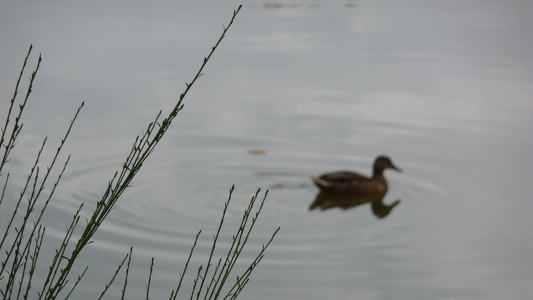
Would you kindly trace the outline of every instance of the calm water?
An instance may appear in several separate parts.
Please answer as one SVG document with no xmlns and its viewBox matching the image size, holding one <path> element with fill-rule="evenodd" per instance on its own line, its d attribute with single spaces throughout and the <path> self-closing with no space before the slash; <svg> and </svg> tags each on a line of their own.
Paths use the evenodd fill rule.
<svg viewBox="0 0 533 300">
<path fill-rule="evenodd" d="M 144 293 L 151 256 L 155 256 L 152 299 L 166 299 L 176 282 L 197 230 L 204 230 L 195 262 L 203 261 L 231 184 L 237 185 L 227 219 L 229 236 L 248 200 L 259 187 L 271 190 L 242 265 L 250 260 L 278 225 L 282 229 L 242 295 L 242 299 L 533 299 L 533 204 L 532 199 L 533 145 L 533 6 L 530 1 L 477 0 L 469 1 L 256 1 L 246 6 L 186 100 L 185 107 L 158 148 L 80 259 L 91 267 L 75 299 L 95 299 L 131 245 L 134 249 L 128 299 Z M 84 216 L 89 215 L 115 169 L 119 168 L 133 140 L 161 108 L 167 113 L 223 29 L 238 1 L 178 1 L 89 3 L 56 1 L 24 3 L 6 1 L 0 4 L 0 84 L 3 118 L 23 57 L 30 43 L 44 57 L 24 131 L 10 166 L 18 171 L 10 195 L 16 195 L 42 136 L 50 136 L 48 158 L 80 101 L 87 102 L 65 150 L 73 156 L 55 200 L 45 217 L 49 244 L 59 240 L 78 204 L 85 202 Z M 350 209 L 308 210 L 318 193 L 308 176 L 339 169 L 352 169 L 368 174 L 377 154 L 389 154 L 404 173 L 386 172 L 391 186 L 383 202 L 401 201 L 385 218 L 377 218 L 368 203 Z M 262 156 L 247 153 L 253 148 L 266 152 Z M 110 294 L 119 292 L 120 282 Z"/>
</svg>

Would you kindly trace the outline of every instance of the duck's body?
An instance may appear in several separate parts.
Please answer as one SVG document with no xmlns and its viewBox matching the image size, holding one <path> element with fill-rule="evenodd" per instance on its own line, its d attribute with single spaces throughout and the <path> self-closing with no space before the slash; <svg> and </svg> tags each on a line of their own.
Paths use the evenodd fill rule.
<svg viewBox="0 0 533 300">
<path fill-rule="evenodd" d="M 389 168 L 402 171 L 396 167 L 388 157 L 384 156 L 378 156 L 374 162 L 373 169 L 373 174 L 371 178 L 360 174 L 348 171 L 341 171 L 323 174 L 319 177 L 311 177 L 317 187 L 322 191 L 345 194 L 379 194 L 386 193 L 388 188 L 387 182 L 383 174 L 385 170 Z"/>
<path fill-rule="evenodd" d="M 370 178 L 360 174 L 347 171 L 337 171 L 339 172 L 326 173 L 317 178 L 316 176 L 312 178 L 316 186 L 322 191 L 332 192 L 346 194 L 379 194 L 387 192 L 388 187 L 386 179 L 382 176 L 374 176 Z"/>
</svg>

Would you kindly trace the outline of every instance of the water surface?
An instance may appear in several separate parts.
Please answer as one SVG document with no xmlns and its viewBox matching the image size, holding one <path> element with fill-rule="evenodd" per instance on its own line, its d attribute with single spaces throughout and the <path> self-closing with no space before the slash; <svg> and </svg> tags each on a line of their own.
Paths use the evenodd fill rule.
<svg viewBox="0 0 533 300">
<path fill-rule="evenodd" d="M 231 185 L 237 185 L 227 219 L 229 236 L 247 202 L 259 187 L 271 190 L 245 259 L 246 263 L 279 225 L 281 230 L 241 296 L 245 299 L 530 299 L 533 295 L 533 229 L 531 195 L 533 139 L 533 66 L 532 5 L 527 1 L 357 1 L 259 1 L 246 5 L 188 97 L 184 108 L 161 144 L 80 259 L 91 267 L 76 299 L 94 299 L 94 290 L 100 291 L 131 246 L 135 247 L 128 295 L 144 294 L 150 259 L 155 256 L 152 298 L 166 298 L 174 287 L 197 230 L 204 230 L 195 262 L 203 262 Z M 51 243 L 59 240 L 72 214 L 83 201 L 88 216 L 116 168 L 120 167 L 134 139 L 161 109 L 168 113 L 208 52 L 239 3 L 230 1 L 127 2 L 95 3 L 54 1 L 27 3 L 6 2 L 0 5 L 1 91 L 7 102 L 29 43 L 45 57 L 25 120 L 25 130 L 10 168 L 26 171 L 42 137 L 48 134 L 50 145 L 56 145 L 79 102 L 86 103 L 66 150 L 73 158 L 45 219 Z M 368 203 L 348 209 L 309 210 L 318 192 L 308 177 L 339 169 L 353 169 L 369 175 L 373 159 L 379 154 L 388 154 L 404 173 L 386 172 L 391 187 L 382 202 L 402 201 L 384 218 L 377 218 Z M 25 174 L 21 171 L 13 186 L 22 186 Z"/>
</svg>

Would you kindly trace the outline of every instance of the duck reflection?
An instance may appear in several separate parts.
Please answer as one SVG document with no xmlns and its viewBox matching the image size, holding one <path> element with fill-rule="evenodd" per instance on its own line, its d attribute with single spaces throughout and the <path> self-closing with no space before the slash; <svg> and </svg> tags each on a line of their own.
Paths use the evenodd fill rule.
<svg viewBox="0 0 533 300">
<path fill-rule="evenodd" d="M 312 210 L 316 209 L 325 210 L 337 207 L 344 210 L 365 204 L 370 203 L 372 211 L 376 217 L 381 218 L 388 216 L 395 206 L 400 203 L 400 199 L 398 199 L 389 205 L 385 204 L 383 200 L 386 193 L 364 195 L 344 194 L 322 191 L 317 194 L 315 199 L 308 209 Z"/>
</svg>

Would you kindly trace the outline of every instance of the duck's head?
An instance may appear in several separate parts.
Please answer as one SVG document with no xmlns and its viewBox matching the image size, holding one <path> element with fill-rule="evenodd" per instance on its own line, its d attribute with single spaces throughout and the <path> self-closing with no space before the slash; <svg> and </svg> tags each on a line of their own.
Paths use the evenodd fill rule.
<svg viewBox="0 0 533 300">
<path fill-rule="evenodd" d="M 391 159 L 389 157 L 381 155 L 376 158 L 374 162 L 373 169 L 374 175 L 382 175 L 384 170 L 389 169 L 393 169 L 401 173 L 401 169 L 400 169 L 393 164 Z"/>
</svg>

